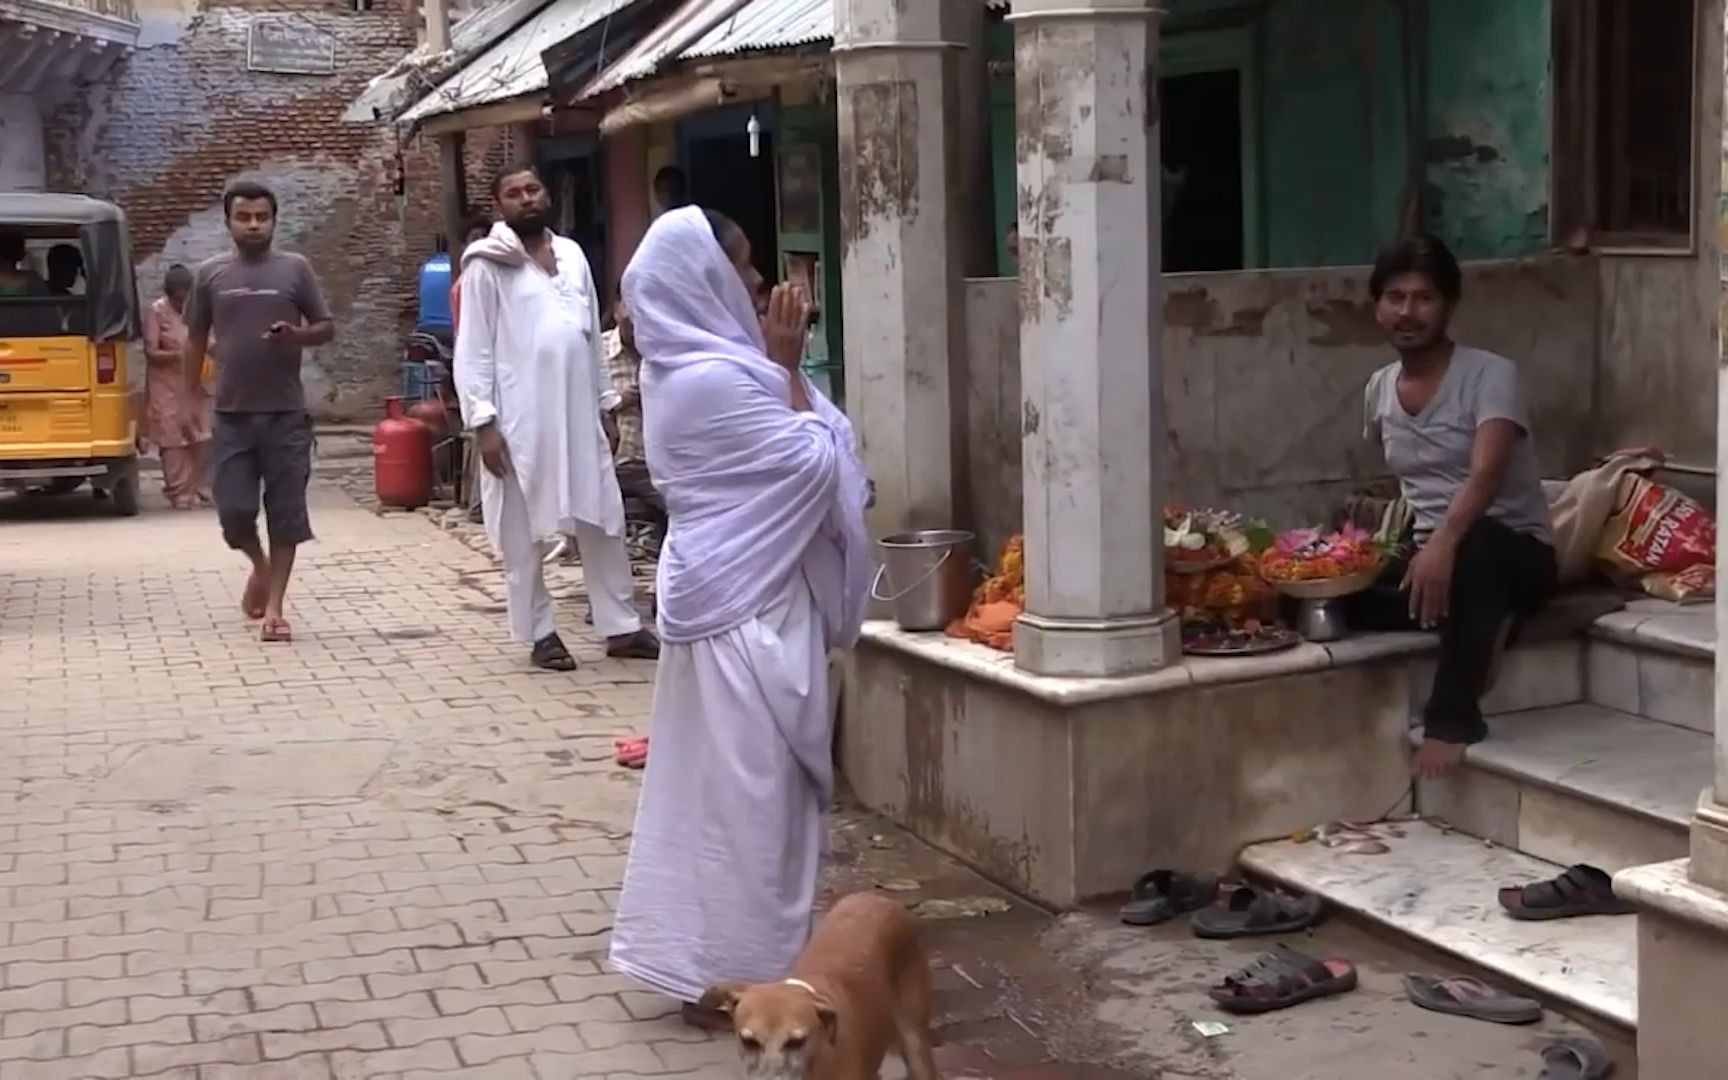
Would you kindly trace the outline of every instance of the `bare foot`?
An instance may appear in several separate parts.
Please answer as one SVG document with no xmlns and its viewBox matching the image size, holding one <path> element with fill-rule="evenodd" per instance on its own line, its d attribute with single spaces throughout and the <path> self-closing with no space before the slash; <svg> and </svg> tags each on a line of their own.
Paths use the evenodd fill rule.
<svg viewBox="0 0 1728 1080">
<path fill-rule="evenodd" d="M 269 593 L 269 576 L 267 567 L 259 567 L 254 569 L 249 577 L 243 594 L 242 609 L 249 619 L 257 620 L 265 617 Z"/>
<path fill-rule="evenodd" d="M 701 1030 L 711 1032 L 728 1033 L 734 1030 L 731 1016 L 717 1009 L 708 1009 L 686 1002 L 681 1009 L 681 1018 L 686 1025 Z"/>
<path fill-rule="evenodd" d="M 1410 771 L 1412 776 L 1424 780 L 1436 780 L 1451 774 L 1463 760 L 1467 748 L 1466 744 L 1445 742 L 1425 737 L 1411 756 Z"/>
</svg>

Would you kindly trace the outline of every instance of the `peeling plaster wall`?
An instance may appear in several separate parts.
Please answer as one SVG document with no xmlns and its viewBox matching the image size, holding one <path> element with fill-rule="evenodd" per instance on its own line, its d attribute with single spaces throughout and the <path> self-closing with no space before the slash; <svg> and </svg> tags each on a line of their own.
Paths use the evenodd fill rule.
<svg viewBox="0 0 1728 1080">
<path fill-rule="evenodd" d="M 1362 391 L 1373 370 L 1393 359 L 1368 305 L 1366 266 L 1331 269 L 1171 275 L 1164 278 L 1163 377 L 1172 500 L 1193 505 L 1223 505 L 1289 525 L 1317 520 L 1353 492 L 1387 479 L 1380 450 L 1362 439 Z M 1466 266 L 1466 301 L 1455 326 L 1461 340 L 1512 357 L 1523 373 L 1544 474 L 1566 476 L 1609 447 L 1598 435 L 1597 364 L 1601 267 L 1593 258 L 1547 257 Z M 989 493 L 967 519 L 993 551 L 1020 525 L 1020 391 L 1015 281 L 986 278 L 967 282 L 968 427 L 972 492 Z"/>
<path fill-rule="evenodd" d="M 1262 25 L 1265 59 L 1261 135 L 1265 148 L 1265 211 L 1268 263 L 1273 266 L 1330 266 L 1367 262 L 1387 237 L 1396 235 L 1404 195 L 1408 140 L 1402 93 L 1403 66 L 1398 25 L 1391 6 L 1374 0 L 1275 0 L 1266 10 Z"/>
<path fill-rule="evenodd" d="M 339 114 L 367 81 L 415 44 L 399 0 L 378 0 L 368 13 L 314 0 L 247 0 L 217 4 L 188 0 L 147 0 L 139 5 L 142 30 L 137 50 L 100 83 L 87 87 L 48 120 L 49 180 L 55 189 L 84 191 L 120 204 L 130 215 L 141 290 L 153 291 L 168 263 L 198 261 L 226 247 L 220 193 L 237 178 L 261 179 L 282 200 L 278 244 L 309 256 L 322 280 L 337 319 L 338 340 L 310 354 L 304 372 L 315 410 L 330 418 L 375 413 L 378 397 L 395 385 L 402 340 L 414 317 L 417 267 L 432 252 L 439 229 L 436 156 L 429 144 L 404 147 L 408 197 L 398 199 L 394 189 L 396 138 L 391 129 L 340 123 Z M 247 27 L 254 14 L 296 13 L 336 36 L 335 72 L 327 76 L 291 76 L 247 71 Z"/>
<path fill-rule="evenodd" d="M 1435 0 L 1411 7 L 1407 22 L 1396 5 L 1374 0 L 1271 0 L 1259 23 L 1264 59 L 1261 121 L 1268 262 L 1273 266 L 1338 266 L 1364 262 L 1399 232 L 1421 195 L 1426 227 L 1454 245 L 1463 258 L 1505 258 L 1547 250 L 1550 0 Z M 1412 179 L 1411 140 L 1419 141 L 1421 192 Z"/>
<path fill-rule="evenodd" d="M 1433 0 L 1426 27 L 1427 100 L 1424 148 L 1424 214 L 1426 227 L 1452 246 L 1460 258 L 1477 259 L 1536 253 L 1549 247 L 1549 195 L 1551 10 L 1549 0 Z"/>
<path fill-rule="evenodd" d="M 47 183 L 42 119 L 38 103 L 32 96 L 19 94 L 0 94 L 0 191 L 42 191 Z"/>
</svg>

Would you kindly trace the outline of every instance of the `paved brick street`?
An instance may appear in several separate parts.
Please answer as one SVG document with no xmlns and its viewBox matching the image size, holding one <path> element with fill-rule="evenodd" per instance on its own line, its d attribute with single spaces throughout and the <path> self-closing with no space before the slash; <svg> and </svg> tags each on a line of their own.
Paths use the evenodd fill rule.
<svg viewBox="0 0 1728 1080">
<path fill-rule="evenodd" d="M 190 1080 L 737 1078 L 733 1046 L 683 1028 L 664 1001 L 601 969 L 639 784 L 611 762 L 613 737 L 645 726 L 652 666 L 606 662 L 584 632 L 577 571 L 555 572 L 566 636 L 584 663 L 576 675 L 532 675 L 502 629 L 501 577 L 471 529 L 443 532 L 418 515 L 377 516 L 342 493 L 371 461 L 360 438 L 332 436 L 313 504 L 322 541 L 308 550 L 297 579 L 294 644 L 264 647 L 237 608 L 243 571 L 221 546 L 213 516 L 150 510 L 129 522 L 106 517 L 86 498 L 0 505 L 0 1080 L 154 1077 Z M 934 953 L 939 1064 L 951 1080 L 1332 1080 L 1367 1060 L 1386 1078 L 1529 1077 L 1533 1034 L 1419 1012 L 1402 1001 L 1401 972 L 1433 964 L 1343 925 L 1322 928 L 1306 946 L 1359 961 L 1365 985 L 1358 994 L 1251 1021 L 1231 1018 L 1223 1039 L 1196 1036 L 1193 1021 L 1219 1019 L 1205 988 L 1252 957 L 1261 943 L 1197 943 L 1177 924 L 1152 933 L 1118 925 L 1110 904 L 1052 920 L 871 816 L 845 808 L 835 819 L 825 894 L 880 888 L 914 905 Z"/>
<path fill-rule="evenodd" d="M 533 676 L 505 635 L 496 602 L 501 581 L 487 559 L 416 518 L 375 516 L 327 486 L 314 496 L 320 542 L 305 553 L 293 603 L 295 644 L 263 647 L 237 608 L 241 568 L 221 547 L 213 516 L 152 511 L 130 522 L 103 518 L 82 496 L 49 506 L 0 505 L 0 1080 L 147 1076 L 180 1079 L 474 1076 L 490 1079 L 733 1075 L 731 1045 L 702 1039 L 667 1016 L 667 1004 L 600 970 L 637 787 L 610 763 L 612 737 L 644 724 L 652 667 L 603 661 L 575 614 L 565 632 L 585 665 L 575 676 Z"/>
</svg>

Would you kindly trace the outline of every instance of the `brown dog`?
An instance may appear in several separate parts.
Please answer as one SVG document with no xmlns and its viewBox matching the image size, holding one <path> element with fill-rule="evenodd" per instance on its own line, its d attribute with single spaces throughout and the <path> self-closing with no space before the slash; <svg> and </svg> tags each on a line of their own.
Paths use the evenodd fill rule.
<svg viewBox="0 0 1728 1080">
<path fill-rule="evenodd" d="M 912 1080 L 938 1080 L 929 1035 L 930 967 L 919 938 L 917 920 L 900 904 L 877 894 L 859 893 L 844 897 L 823 917 L 794 968 L 793 977 L 782 982 L 753 985 L 724 984 L 708 990 L 699 1005 L 730 1014 L 747 1075 L 752 1080 L 875 1080 L 890 1046 L 897 1048 Z"/>
</svg>

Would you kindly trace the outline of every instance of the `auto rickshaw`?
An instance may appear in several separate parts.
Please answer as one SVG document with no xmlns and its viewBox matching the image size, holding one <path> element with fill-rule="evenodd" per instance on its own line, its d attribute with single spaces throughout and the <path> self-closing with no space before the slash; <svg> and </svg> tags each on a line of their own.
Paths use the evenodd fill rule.
<svg viewBox="0 0 1728 1080">
<path fill-rule="evenodd" d="M 143 414 L 146 365 L 142 350 L 140 310 L 124 212 L 112 204 L 78 194 L 0 193 L 0 488 L 46 494 L 69 494 L 87 483 L 123 517 L 137 514 L 139 501 L 139 425 Z"/>
</svg>

